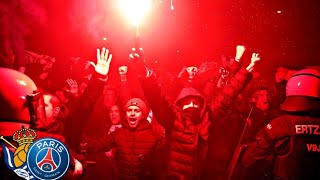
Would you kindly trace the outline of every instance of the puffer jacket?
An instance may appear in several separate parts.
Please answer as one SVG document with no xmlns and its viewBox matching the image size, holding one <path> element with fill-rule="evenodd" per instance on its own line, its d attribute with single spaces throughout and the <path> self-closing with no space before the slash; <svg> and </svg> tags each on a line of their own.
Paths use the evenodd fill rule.
<svg viewBox="0 0 320 180">
<path fill-rule="evenodd" d="M 154 154 L 160 142 L 160 138 L 154 133 L 151 125 L 147 120 L 143 120 L 135 129 L 130 129 L 127 123 L 122 123 L 123 127 L 97 140 L 92 140 L 88 141 L 88 152 L 92 152 L 107 151 L 113 149 L 114 153 L 114 157 L 116 164 L 116 172 L 115 173 L 116 179 L 144 179 L 153 178 L 157 163 L 152 161 L 156 160 L 155 159 Z"/>
<path fill-rule="evenodd" d="M 232 101 L 232 99 L 238 95 L 240 91 L 244 86 L 246 81 L 250 78 L 250 73 L 244 69 L 240 69 L 223 91 L 210 106 L 204 105 L 201 114 L 202 121 L 198 124 L 194 124 L 192 120 L 187 118 L 182 115 L 182 110 L 168 101 L 153 78 L 145 78 L 140 80 L 146 97 L 155 116 L 159 122 L 166 130 L 167 135 L 166 135 L 169 148 L 167 163 L 167 170 L 165 179 L 199 179 L 200 171 L 202 169 L 203 162 L 207 154 L 208 148 L 209 128 L 213 120 L 218 120 L 225 114 L 227 109 Z M 180 94 L 180 98 L 185 97 L 188 95 L 201 96 L 193 91 L 190 91 L 184 95 Z"/>
</svg>

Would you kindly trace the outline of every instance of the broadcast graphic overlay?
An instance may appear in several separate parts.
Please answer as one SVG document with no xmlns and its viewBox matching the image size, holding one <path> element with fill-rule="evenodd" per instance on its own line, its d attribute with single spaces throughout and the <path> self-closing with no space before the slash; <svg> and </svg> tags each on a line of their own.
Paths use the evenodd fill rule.
<svg viewBox="0 0 320 180">
<path fill-rule="evenodd" d="M 64 144 L 57 139 L 49 138 L 43 138 L 39 139 L 34 142 L 37 135 L 35 131 L 32 129 L 22 127 L 20 130 L 16 131 L 13 135 L 13 140 L 18 143 L 18 147 L 17 147 L 8 141 L 2 136 L 0 138 L 2 141 L 2 147 L 3 155 L 5 163 L 9 169 L 16 173 L 16 175 L 23 178 L 27 180 L 36 179 L 47 180 L 49 179 L 54 180 L 63 177 L 67 171 L 69 167 L 70 163 L 70 155 L 68 150 Z"/>
</svg>

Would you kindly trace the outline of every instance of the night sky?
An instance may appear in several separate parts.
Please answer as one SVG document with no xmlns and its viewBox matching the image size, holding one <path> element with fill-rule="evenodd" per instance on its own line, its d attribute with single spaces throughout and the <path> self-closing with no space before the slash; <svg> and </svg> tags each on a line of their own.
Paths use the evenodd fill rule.
<svg viewBox="0 0 320 180">
<path fill-rule="evenodd" d="M 159 66 L 171 69 L 179 69 L 184 65 L 198 65 L 205 60 L 216 61 L 223 54 L 227 56 L 234 56 L 236 44 L 243 44 L 247 46 L 247 52 L 246 56 L 247 60 L 253 51 L 261 53 L 264 59 L 263 70 L 268 71 L 262 73 L 271 73 L 276 65 L 287 65 L 292 67 L 310 65 L 319 65 L 320 39 L 320 6 L 318 1 L 314 0 L 303 1 L 299 0 L 284 0 L 280 1 L 270 0 L 173 0 L 174 11 L 170 9 L 170 0 L 157 0 L 148 17 L 144 20 L 141 30 L 141 44 L 145 51 L 146 57 L 149 62 L 157 62 Z M 113 53 L 115 62 L 121 64 L 126 63 L 128 54 L 134 43 L 134 28 L 120 15 L 115 4 L 115 0 L 104 1 L 98 0 L 73 0 L 69 1 L 61 0 L 49 1 L 40 1 L 47 11 L 48 19 L 48 26 L 34 29 L 28 39 L 28 48 L 35 51 L 40 50 L 61 59 L 68 56 L 80 56 L 85 59 L 94 58 L 96 47 L 107 46 Z M 103 41 L 104 36 L 108 39 Z"/>
</svg>

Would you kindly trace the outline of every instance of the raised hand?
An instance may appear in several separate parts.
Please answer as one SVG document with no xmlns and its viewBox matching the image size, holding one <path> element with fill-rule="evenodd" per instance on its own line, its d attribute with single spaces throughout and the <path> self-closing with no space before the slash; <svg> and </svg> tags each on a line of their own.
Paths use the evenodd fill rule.
<svg viewBox="0 0 320 180">
<path fill-rule="evenodd" d="M 132 52 L 129 55 L 129 60 L 132 65 L 134 65 L 135 68 L 134 68 L 138 76 L 139 77 L 143 77 L 147 76 L 147 70 L 145 66 L 144 56 L 144 52 L 142 48 L 136 49 L 137 48 L 132 48 Z"/>
<path fill-rule="evenodd" d="M 100 53 L 100 49 L 97 49 L 97 64 L 95 64 L 92 62 L 89 63 L 94 66 L 96 72 L 102 75 L 107 75 L 109 71 L 110 65 L 112 58 L 112 54 L 109 54 L 109 50 L 103 47 Z"/>
<path fill-rule="evenodd" d="M 132 48 L 132 50 L 130 54 L 129 55 L 129 60 L 134 62 L 139 61 L 140 63 L 143 59 L 144 52 L 143 48 L 135 49 L 137 48 Z"/>
<path fill-rule="evenodd" d="M 74 169 L 73 174 L 72 174 L 74 178 L 82 175 L 84 170 L 82 163 L 80 162 L 76 159 L 74 159 L 74 166 L 75 164 Z"/>
<path fill-rule="evenodd" d="M 246 48 L 244 47 L 246 46 L 240 45 L 239 44 L 236 48 L 236 52 L 235 61 L 239 62 L 244 53 Z"/>
<path fill-rule="evenodd" d="M 193 66 L 189 66 L 191 67 L 187 67 L 186 70 L 189 76 L 189 80 L 192 80 L 196 75 L 199 71 L 197 67 Z"/>
<path fill-rule="evenodd" d="M 199 73 L 202 73 L 207 71 L 209 70 L 216 69 L 218 65 L 216 65 L 218 64 L 214 62 L 210 62 L 206 61 L 207 62 L 204 62 L 200 65 L 199 70 L 198 74 Z"/>
<path fill-rule="evenodd" d="M 260 55 L 258 53 L 254 53 L 252 54 L 251 63 L 255 63 L 261 60 Z"/>
<path fill-rule="evenodd" d="M 69 87 L 69 89 L 65 90 L 75 96 L 79 95 L 78 94 L 79 89 L 78 86 L 77 81 L 72 79 L 67 79 L 66 82 L 68 83 Z"/>
<path fill-rule="evenodd" d="M 247 71 L 252 72 L 257 62 L 259 62 L 261 59 L 260 55 L 257 53 L 253 53 L 251 58 L 251 62 L 247 68 L 246 69 Z"/>
</svg>

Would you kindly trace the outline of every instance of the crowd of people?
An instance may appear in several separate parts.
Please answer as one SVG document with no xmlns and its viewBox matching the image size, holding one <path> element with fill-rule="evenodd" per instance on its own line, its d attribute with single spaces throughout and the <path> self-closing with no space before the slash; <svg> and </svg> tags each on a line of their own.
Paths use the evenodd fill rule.
<svg viewBox="0 0 320 180">
<path fill-rule="evenodd" d="M 67 70 L 68 77 L 63 86 L 58 86 L 54 81 L 55 71 L 50 67 L 54 66 L 55 60 L 47 57 L 38 64 L 42 72 L 37 74 L 30 64 L 15 70 L 9 66 L 0 68 L 0 79 L 2 83 L 0 90 L 0 135 L 8 138 L 23 125 L 36 130 L 40 137 L 53 137 L 65 142 L 72 153 L 72 162 L 66 179 L 185 179 L 196 179 L 319 179 L 320 174 L 316 166 L 320 159 L 319 149 L 320 143 L 319 135 L 320 115 L 320 74 L 317 68 L 290 69 L 285 67 L 278 67 L 274 75 L 274 83 L 267 83 L 256 70 L 256 66 L 263 66 L 263 60 L 258 53 L 253 53 L 249 64 L 244 64 L 243 55 L 246 50 L 245 46 L 238 45 L 234 57 L 230 59 L 222 57 L 220 62 L 203 62 L 200 67 L 194 66 L 183 67 L 180 73 L 175 75 L 162 69 L 157 69 L 146 65 L 142 48 L 133 48 L 129 56 L 128 64 L 117 67 L 113 66 L 111 52 L 105 48 L 97 49 L 97 62 L 79 63 L 79 58 L 73 57 Z M 30 115 L 30 108 L 23 106 L 24 102 L 20 97 L 33 94 L 35 96 L 40 94 L 43 98 L 44 114 Z M 11 178 L 15 175 L 5 171 L 5 165 L 0 162 L 1 179 Z M 19 80 L 23 80 L 27 86 L 19 86 Z M 110 74 L 111 69 L 116 69 L 117 74 Z"/>
</svg>

